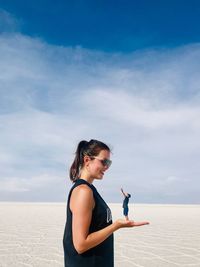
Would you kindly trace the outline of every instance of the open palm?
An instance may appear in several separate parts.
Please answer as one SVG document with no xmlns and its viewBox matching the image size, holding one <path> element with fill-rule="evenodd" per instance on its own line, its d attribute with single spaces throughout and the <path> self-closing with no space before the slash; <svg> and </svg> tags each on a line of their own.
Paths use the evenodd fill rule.
<svg viewBox="0 0 200 267">
<path fill-rule="evenodd" d="M 132 220 L 130 220 L 118 219 L 117 222 L 120 226 L 120 228 L 127 227 L 131 227 L 142 226 L 147 225 L 150 223 L 146 221 L 137 222 Z"/>
</svg>

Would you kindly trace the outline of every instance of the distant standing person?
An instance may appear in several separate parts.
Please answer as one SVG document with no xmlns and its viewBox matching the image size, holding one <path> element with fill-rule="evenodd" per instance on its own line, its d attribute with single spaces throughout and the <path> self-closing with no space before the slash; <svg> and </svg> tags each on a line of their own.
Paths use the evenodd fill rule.
<svg viewBox="0 0 200 267">
<path fill-rule="evenodd" d="M 89 142 L 85 141 L 81 141 L 76 149 L 75 158 L 70 170 L 70 178 L 73 183 L 72 187 L 69 193 L 67 204 L 67 217 L 63 240 L 64 252 L 64 257 L 65 267 L 114 267 L 114 257 L 113 232 L 124 227 L 130 227 L 146 225 L 149 222 L 136 222 L 119 219 L 114 222 L 113 223 L 111 211 L 96 189 L 93 184 L 93 180 L 101 180 L 111 164 L 110 153 L 110 149 L 107 145 L 100 141 L 91 139 Z"/>
<path fill-rule="evenodd" d="M 125 216 L 126 220 L 129 220 L 128 216 L 129 208 L 128 209 L 129 198 L 132 196 L 128 193 L 125 193 L 121 187 L 121 191 L 124 197 L 123 204 L 123 215 Z"/>
</svg>

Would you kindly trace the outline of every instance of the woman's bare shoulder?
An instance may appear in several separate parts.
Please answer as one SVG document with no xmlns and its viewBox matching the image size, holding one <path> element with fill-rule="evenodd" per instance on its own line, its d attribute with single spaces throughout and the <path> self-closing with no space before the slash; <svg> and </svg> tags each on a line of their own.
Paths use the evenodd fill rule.
<svg viewBox="0 0 200 267">
<path fill-rule="evenodd" d="M 87 194 L 85 195 L 89 194 L 93 194 L 92 190 L 89 186 L 85 184 L 82 184 L 74 188 L 74 191 L 73 189 L 72 194 L 77 194 L 75 195 L 80 194 Z"/>
<path fill-rule="evenodd" d="M 70 202 L 70 206 L 73 210 L 73 206 L 77 204 L 79 205 L 82 204 L 91 203 L 91 206 L 94 207 L 94 201 L 93 192 L 91 188 L 88 185 L 82 184 L 78 186 L 72 191 L 72 193 Z"/>
</svg>

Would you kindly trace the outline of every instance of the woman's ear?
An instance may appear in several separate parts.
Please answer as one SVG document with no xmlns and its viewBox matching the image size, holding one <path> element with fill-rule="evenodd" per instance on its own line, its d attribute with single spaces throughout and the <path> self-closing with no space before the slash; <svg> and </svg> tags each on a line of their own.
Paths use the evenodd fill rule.
<svg viewBox="0 0 200 267">
<path fill-rule="evenodd" d="M 88 164 L 91 160 L 89 156 L 85 155 L 83 161 L 85 166 L 88 166 Z"/>
</svg>

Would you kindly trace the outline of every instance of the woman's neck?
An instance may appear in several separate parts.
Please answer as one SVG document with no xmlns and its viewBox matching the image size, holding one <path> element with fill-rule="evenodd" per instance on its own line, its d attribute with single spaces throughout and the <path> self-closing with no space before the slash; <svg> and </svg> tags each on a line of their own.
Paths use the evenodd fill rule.
<svg viewBox="0 0 200 267">
<path fill-rule="evenodd" d="M 84 180 L 91 184 L 93 183 L 94 178 L 91 177 L 87 171 L 88 170 L 85 170 L 83 169 L 80 174 L 79 178 Z"/>
</svg>

